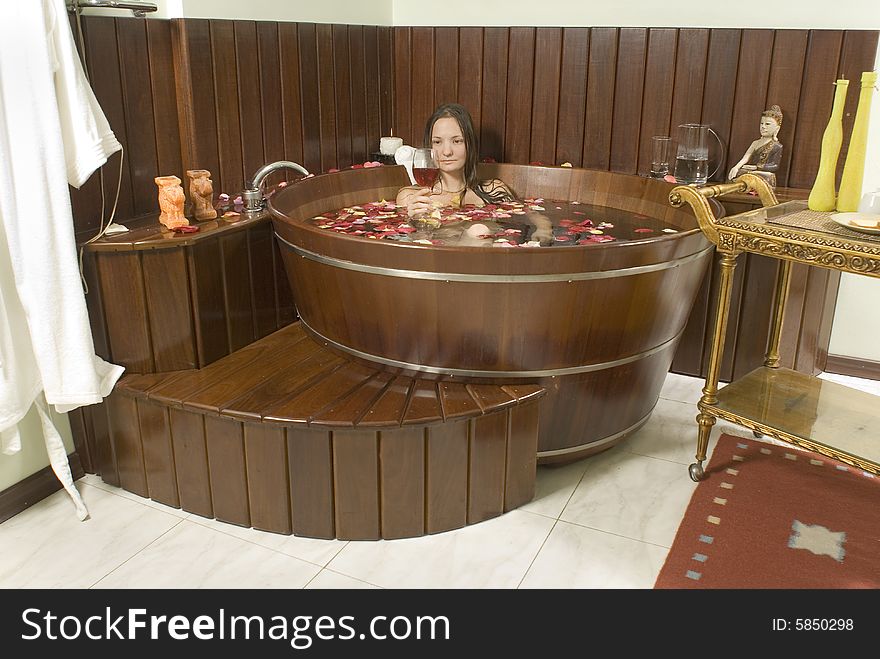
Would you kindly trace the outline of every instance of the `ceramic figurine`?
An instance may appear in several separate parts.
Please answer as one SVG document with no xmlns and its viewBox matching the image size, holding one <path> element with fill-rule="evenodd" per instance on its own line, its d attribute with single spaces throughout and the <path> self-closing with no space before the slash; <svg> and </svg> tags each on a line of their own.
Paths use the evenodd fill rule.
<svg viewBox="0 0 880 659">
<path fill-rule="evenodd" d="M 760 133 L 761 137 L 751 143 L 743 157 L 730 171 L 728 176 L 731 181 L 741 174 L 749 173 L 756 174 L 766 179 L 771 186 L 776 186 L 776 172 L 781 161 L 782 145 L 778 140 L 777 136 L 782 124 L 783 116 L 781 109 L 777 104 L 762 113 L 760 124 Z"/>
<path fill-rule="evenodd" d="M 815 211 L 831 211 L 835 209 L 836 199 L 836 168 L 843 137 L 842 118 L 849 81 L 845 79 L 839 79 L 834 83 L 836 87 L 831 114 L 823 135 L 821 146 L 820 160 L 817 175 L 808 198 L 808 208 Z"/>
<path fill-rule="evenodd" d="M 876 71 L 862 72 L 860 94 L 855 118 L 841 180 L 836 207 L 839 212 L 853 212 L 857 210 L 862 193 L 862 189 L 866 155 L 866 150 L 871 101 L 878 75 Z"/>
<path fill-rule="evenodd" d="M 199 221 L 205 221 L 217 218 L 217 212 L 213 206 L 213 186 L 210 178 L 211 172 L 207 170 L 199 169 L 194 170 L 187 170 L 186 173 L 190 180 L 190 197 L 192 202 L 195 219 Z"/>
<path fill-rule="evenodd" d="M 184 206 L 185 198 L 180 178 L 172 175 L 155 177 L 154 180 L 158 187 L 158 199 L 161 212 L 159 218 L 160 223 L 169 229 L 174 229 L 181 226 L 186 226 L 190 223 L 184 216 Z"/>
</svg>

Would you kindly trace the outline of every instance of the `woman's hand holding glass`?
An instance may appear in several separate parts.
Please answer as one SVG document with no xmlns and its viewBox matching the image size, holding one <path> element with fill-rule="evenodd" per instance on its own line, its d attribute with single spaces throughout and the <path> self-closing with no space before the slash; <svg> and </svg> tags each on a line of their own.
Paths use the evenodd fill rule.
<svg viewBox="0 0 880 659">
<path fill-rule="evenodd" d="M 405 202 L 408 216 L 412 218 L 417 217 L 422 217 L 433 210 L 433 204 L 431 200 L 431 190 L 427 188 L 419 188 L 412 191 L 406 198 Z"/>
<path fill-rule="evenodd" d="M 431 148 L 420 148 L 415 151 L 412 165 L 413 177 L 422 188 L 413 192 L 407 201 L 407 207 L 408 215 L 415 220 L 425 220 L 433 210 L 434 206 L 430 198 L 434 187 L 439 178 L 439 170 Z"/>
</svg>

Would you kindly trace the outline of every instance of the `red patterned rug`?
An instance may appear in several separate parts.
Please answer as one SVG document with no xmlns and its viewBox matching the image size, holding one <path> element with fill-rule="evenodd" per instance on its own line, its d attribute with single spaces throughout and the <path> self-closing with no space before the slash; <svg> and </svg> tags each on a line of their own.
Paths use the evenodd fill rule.
<svg viewBox="0 0 880 659">
<path fill-rule="evenodd" d="M 698 484 L 654 587 L 659 589 L 768 588 L 880 588 L 880 479 L 853 467 L 815 454 L 751 439 L 722 435 L 709 461 L 706 479 Z"/>
</svg>

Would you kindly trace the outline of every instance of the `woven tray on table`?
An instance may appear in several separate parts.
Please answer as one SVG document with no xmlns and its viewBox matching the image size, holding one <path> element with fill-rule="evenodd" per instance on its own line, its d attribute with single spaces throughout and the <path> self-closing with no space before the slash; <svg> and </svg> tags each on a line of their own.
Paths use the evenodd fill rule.
<svg viewBox="0 0 880 659">
<path fill-rule="evenodd" d="M 880 234 L 872 234 L 849 229 L 831 219 L 832 212 L 816 211 L 807 209 L 768 219 L 769 223 L 824 232 L 855 239 L 875 241 L 880 242 Z"/>
</svg>

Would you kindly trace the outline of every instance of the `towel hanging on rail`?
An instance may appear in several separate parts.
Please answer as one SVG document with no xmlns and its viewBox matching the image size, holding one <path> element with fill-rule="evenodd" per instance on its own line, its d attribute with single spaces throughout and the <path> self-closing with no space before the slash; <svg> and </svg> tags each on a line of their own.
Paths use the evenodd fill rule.
<svg viewBox="0 0 880 659">
<path fill-rule="evenodd" d="M 17 425 L 33 404 L 37 403 L 51 464 L 75 502 L 80 519 L 87 513 L 73 485 L 63 444 L 40 401 L 42 392 L 59 413 L 96 403 L 108 395 L 124 369 L 96 357 L 78 269 L 68 184 L 78 187 L 120 147 L 83 74 L 62 0 L 37 0 L 4 6 L 7 15 L 0 26 L 0 124 L 0 158 L 0 283 L 3 308 L 0 335 L 0 449 L 13 452 L 20 442 Z"/>
</svg>

